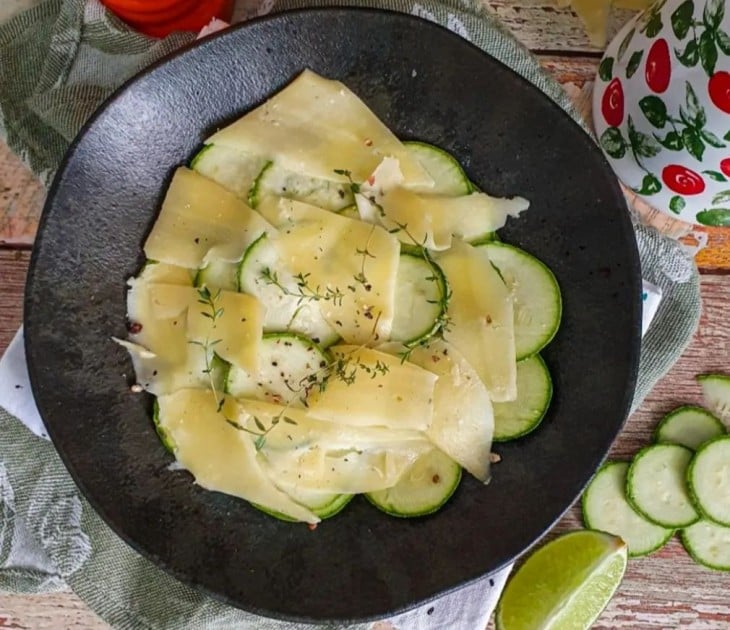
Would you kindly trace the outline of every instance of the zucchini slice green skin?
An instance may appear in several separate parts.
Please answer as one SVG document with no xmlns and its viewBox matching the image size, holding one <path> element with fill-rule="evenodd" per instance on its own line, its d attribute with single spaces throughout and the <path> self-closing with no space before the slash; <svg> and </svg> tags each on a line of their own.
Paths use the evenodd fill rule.
<svg viewBox="0 0 730 630">
<path fill-rule="evenodd" d="M 437 512 L 453 495 L 461 480 L 462 470 L 458 464 L 438 449 L 434 449 L 420 457 L 393 488 L 365 494 L 365 498 L 378 509 L 392 516 L 407 518 L 423 516 Z"/>
<path fill-rule="evenodd" d="M 538 353 L 553 339 L 559 328 L 562 316 L 562 299 L 560 289 L 554 274 L 544 263 L 532 255 L 517 247 L 496 241 L 491 241 L 479 246 L 486 247 L 490 259 L 507 285 L 512 290 L 514 298 L 516 355 L 518 361 Z"/>
<path fill-rule="evenodd" d="M 730 476 L 725 471 L 730 468 L 730 435 L 724 435 L 703 444 L 696 452 L 689 466 L 687 477 L 690 495 L 695 506 L 705 519 L 725 527 L 730 527 Z"/>
<path fill-rule="evenodd" d="M 643 448 L 633 459 L 628 469 L 626 487 L 627 498 L 633 509 L 647 520 L 665 528 L 676 529 L 686 527 L 699 520 L 700 516 L 695 509 L 687 488 L 687 471 L 693 452 L 687 447 L 675 444 L 655 444 Z"/>
<path fill-rule="evenodd" d="M 392 341 L 398 341 L 407 346 L 412 346 L 425 343 L 439 331 L 444 324 L 448 303 L 449 287 L 444 273 L 427 252 L 419 248 L 406 246 L 402 247 L 396 280 L 396 290 L 395 313 L 391 335 Z"/>
<path fill-rule="evenodd" d="M 254 376 L 232 366 L 229 370 L 225 381 L 224 392 L 233 396 L 301 406 L 296 397 L 305 395 L 302 383 L 308 378 L 331 362 L 331 356 L 310 338 L 297 333 L 263 333 L 259 373 Z M 301 390 L 300 394 L 295 393 Z"/>
<path fill-rule="evenodd" d="M 725 428 L 721 421 L 704 408 L 690 405 L 685 405 L 675 409 L 665 416 L 656 427 L 654 435 L 654 442 L 661 443 L 678 444 L 696 451 L 705 442 L 725 434 Z"/>
<path fill-rule="evenodd" d="M 701 386 L 706 404 L 715 416 L 719 418 L 726 428 L 730 431 L 730 375 L 726 374 L 703 374 L 696 377 Z"/>
<path fill-rule="evenodd" d="M 226 291 L 238 291 L 238 281 L 237 279 L 239 263 L 231 263 L 217 260 L 211 261 L 204 267 L 198 269 L 194 279 L 194 287 L 201 287 L 206 286 L 211 289 L 220 289 Z"/>
<path fill-rule="evenodd" d="M 328 519 L 340 513 L 348 505 L 355 495 L 342 494 L 338 495 L 334 495 L 332 499 L 323 505 L 310 506 L 305 502 L 297 501 L 302 505 L 308 509 L 322 520 Z M 252 506 L 270 516 L 286 522 L 298 522 L 290 517 L 257 504 L 251 503 Z"/>
<path fill-rule="evenodd" d="M 673 534 L 675 530 L 661 527 L 647 520 L 632 508 L 626 497 L 626 476 L 630 462 L 608 461 L 600 468 L 589 484 L 581 500 L 583 520 L 587 528 L 599 530 L 619 536 L 627 543 L 629 556 L 636 557 L 647 555 L 663 547 Z"/>
<path fill-rule="evenodd" d="M 716 524 L 710 521 L 701 520 L 696 523 L 682 530 L 680 536 L 682 544 L 694 561 L 703 566 L 713 570 L 730 572 L 730 529 Z"/>
<path fill-rule="evenodd" d="M 511 402 L 499 403 L 493 403 L 494 417 L 494 442 L 505 442 L 522 437 L 532 432 L 539 426 L 548 410 L 552 399 L 553 387 L 549 369 L 540 355 L 534 355 L 517 363 L 517 399 Z"/>
<path fill-rule="evenodd" d="M 403 144 L 416 158 L 434 180 L 434 188 L 428 193 L 439 195 L 458 196 L 469 195 L 472 191 L 471 182 L 458 161 L 448 152 L 434 145 L 419 141 L 408 141 Z"/>
<path fill-rule="evenodd" d="M 158 401 L 156 397 L 153 404 L 153 423 L 157 434 L 164 448 L 170 453 L 174 455 L 175 453 L 175 445 L 165 429 L 161 426 L 159 416 L 160 410 Z"/>
</svg>

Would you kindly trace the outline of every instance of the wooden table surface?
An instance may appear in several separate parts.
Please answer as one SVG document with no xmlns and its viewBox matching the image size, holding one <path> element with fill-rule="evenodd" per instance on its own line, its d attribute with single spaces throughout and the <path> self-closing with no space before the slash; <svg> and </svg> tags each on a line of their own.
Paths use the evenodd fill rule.
<svg viewBox="0 0 730 630">
<path fill-rule="evenodd" d="M 705 630 L 730 628 L 730 573 L 712 572 L 693 563 L 674 538 L 665 548 L 649 557 L 631 560 L 624 580 L 616 596 L 596 624 L 596 628 L 652 629 L 693 628 Z M 655 388 L 642 406 L 630 419 L 612 451 L 613 457 L 629 457 L 649 440 L 654 426 L 664 413 L 681 403 L 701 403 L 700 392 L 693 378 L 695 374 L 711 370 L 730 370 L 730 273 L 730 230 L 695 228 L 697 232 L 707 234 L 708 247 L 699 253 L 697 260 L 701 275 L 703 310 L 700 327 L 691 344 L 680 360 Z M 578 19 L 570 10 L 557 8 L 548 0 L 486 0 L 490 10 L 497 14 L 519 39 L 535 53 L 544 67 L 557 79 L 586 115 L 594 76 L 601 51 L 590 44 Z M 32 245 L 45 192 L 40 184 L 0 141 L 0 354 L 4 350 L 21 322 L 23 287 Z M 63 628 L 96 629 L 108 627 L 70 591 L 46 595 L 0 595 L 0 628 L 58 629 Z M 581 526 L 578 510 L 574 506 L 555 530 L 562 531 Z M 625 11 L 613 11 L 609 34 L 613 34 L 632 13 Z M 0 19 L 20 5 L 38 0 L 13 0 L 0 8 Z M 673 225 L 674 233 L 682 232 L 682 226 Z"/>
</svg>

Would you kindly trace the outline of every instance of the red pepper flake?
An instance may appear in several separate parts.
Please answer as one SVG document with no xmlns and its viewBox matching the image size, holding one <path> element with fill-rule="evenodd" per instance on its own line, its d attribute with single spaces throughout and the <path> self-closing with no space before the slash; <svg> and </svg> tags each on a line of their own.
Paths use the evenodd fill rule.
<svg viewBox="0 0 730 630">
<path fill-rule="evenodd" d="M 317 523 L 312 523 L 308 524 L 309 531 L 314 531 L 317 527 Z"/>
<path fill-rule="evenodd" d="M 138 322 L 128 322 L 127 327 L 129 333 L 132 334 L 137 334 L 141 332 L 143 328 L 142 324 Z"/>
<path fill-rule="evenodd" d="M 370 138 L 366 138 L 365 141 L 365 145 L 369 147 L 373 145 L 373 141 Z"/>
<path fill-rule="evenodd" d="M 367 179 L 367 183 L 372 186 L 375 183 L 375 179 L 374 175 L 372 175 Z"/>
</svg>

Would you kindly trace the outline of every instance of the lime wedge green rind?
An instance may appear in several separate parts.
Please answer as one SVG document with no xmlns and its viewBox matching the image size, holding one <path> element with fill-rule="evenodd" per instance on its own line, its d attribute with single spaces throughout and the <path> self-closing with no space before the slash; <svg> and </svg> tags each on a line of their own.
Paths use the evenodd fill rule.
<svg viewBox="0 0 730 630">
<path fill-rule="evenodd" d="M 497 630 L 522 630 L 570 628 L 578 630 L 589 629 L 611 599 L 622 580 L 627 562 L 627 547 L 620 538 L 606 533 L 592 530 L 580 530 L 565 534 L 551 541 L 532 554 L 510 579 L 498 604 L 495 620 Z"/>
</svg>

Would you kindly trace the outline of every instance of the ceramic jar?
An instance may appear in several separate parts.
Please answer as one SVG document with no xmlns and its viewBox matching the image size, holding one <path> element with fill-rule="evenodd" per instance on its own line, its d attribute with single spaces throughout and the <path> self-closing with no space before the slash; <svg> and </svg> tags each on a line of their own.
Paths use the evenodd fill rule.
<svg viewBox="0 0 730 630">
<path fill-rule="evenodd" d="M 608 47 L 600 65 L 593 96 L 594 127 L 604 153 L 620 179 L 654 207 L 686 222 L 730 227 L 730 9 L 723 0 L 661 0 L 626 24 Z"/>
</svg>

